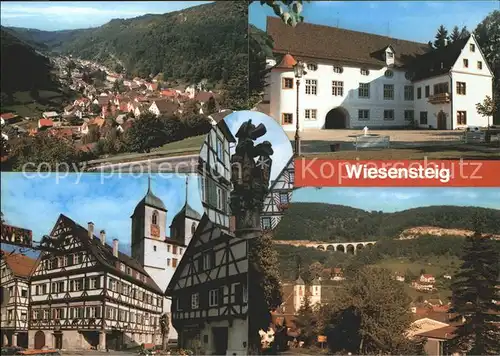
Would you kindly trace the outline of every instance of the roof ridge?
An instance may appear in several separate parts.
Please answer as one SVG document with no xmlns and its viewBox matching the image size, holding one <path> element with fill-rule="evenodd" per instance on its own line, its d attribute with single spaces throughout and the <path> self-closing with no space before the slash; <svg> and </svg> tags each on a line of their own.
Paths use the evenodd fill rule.
<svg viewBox="0 0 500 356">
<path fill-rule="evenodd" d="M 376 34 L 368 32 L 353 30 L 339 27 L 313 23 L 307 22 L 302 22 L 297 25 L 304 25 L 324 28 L 335 29 L 343 31 L 354 32 L 367 35 L 380 37 L 381 38 L 386 38 L 390 40 L 394 40 L 416 44 L 423 45 L 427 45 L 428 43 L 419 42 L 415 41 L 411 41 L 403 39 L 392 37 Z M 282 21 L 281 19 L 274 16 L 267 16 L 266 22 L 266 24 L 268 19 L 272 19 L 274 21 Z"/>
</svg>

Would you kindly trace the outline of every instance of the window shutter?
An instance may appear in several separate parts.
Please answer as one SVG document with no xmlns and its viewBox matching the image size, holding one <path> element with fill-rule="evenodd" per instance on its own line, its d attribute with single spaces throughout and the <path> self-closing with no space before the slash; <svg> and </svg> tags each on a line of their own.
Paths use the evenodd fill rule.
<svg viewBox="0 0 500 356">
<path fill-rule="evenodd" d="M 209 293 L 211 293 L 207 290 L 201 290 L 199 295 L 200 301 L 200 307 L 201 309 L 205 309 L 208 308 L 209 300 Z"/>
<path fill-rule="evenodd" d="M 239 282 L 239 284 L 235 285 L 235 302 L 239 304 L 243 303 L 242 302 L 242 286 Z"/>
<path fill-rule="evenodd" d="M 199 255 L 201 256 L 198 259 L 198 271 L 201 271 L 199 272 L 203 271 L 203 255 Z"/>
<path fill-rule="evenodd" d="M 219 287 L 218 303 L 220 307 L 221 306 L 224 304 L 224 286 L 223 286 Z"/>
</svg>

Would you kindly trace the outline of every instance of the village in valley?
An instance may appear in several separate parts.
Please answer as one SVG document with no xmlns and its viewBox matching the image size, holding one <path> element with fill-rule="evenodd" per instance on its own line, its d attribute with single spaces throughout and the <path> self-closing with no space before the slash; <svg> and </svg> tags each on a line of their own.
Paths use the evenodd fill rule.
<svg viewBox="0 0 500 356">
<path fill-rule="evenodd" d="M 181 140 L 190 136 L 201 136 L 185 149 L 186 154 L 197 150 L 214 121 L 210 115 L 226 111 L 220 105 L 221 94 L 208 89 L 206 80 L 190 85 L 167 86 L 161 73 L 145 79 L 137 78 L 126 78 L 122 73 L 117 73 L 98 63 L 71 57 L 57 57 L 51 59 L 58 74 L 60 85 L 68 87 L 74 100 L 68 100 L 59 107 L 36 116 L 22 116 L 15 112 L 1 113 L 2 137 L 8 143 L 15 143 L 18 137 L 45 134 L 63 139 L 74 145 L 80 151 L 90 153 L 89 157 L 109 156 L 117 153 L 134 152 L 135 148 L 127 147 L 125 140 L 120 140 L 133 125 L 145 115 L 177 119 L 184 118 L 190 123 L 183 129 L 172 130 L 171 137 L 164 137 L 164 144 Z"/>
</svg>

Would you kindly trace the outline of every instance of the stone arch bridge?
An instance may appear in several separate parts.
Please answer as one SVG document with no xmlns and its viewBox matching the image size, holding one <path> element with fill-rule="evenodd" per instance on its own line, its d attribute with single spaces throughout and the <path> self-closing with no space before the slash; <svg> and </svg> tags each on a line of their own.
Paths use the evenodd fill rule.
<svg viewBox="0 0 500 356">
<path fill-rule="evenodd" d="M 365 248 L 369 248 L 373 246 L 377 241 L 371 241 L 343 242 L 317 242 L 305 240 L 274 240 L 274 243 L 279 244 L 286 245 L 307 247 L 314 248 L 325 251 L 334 251 L 352 254 L 355 254 L 359 251 Z"/>
</svg>

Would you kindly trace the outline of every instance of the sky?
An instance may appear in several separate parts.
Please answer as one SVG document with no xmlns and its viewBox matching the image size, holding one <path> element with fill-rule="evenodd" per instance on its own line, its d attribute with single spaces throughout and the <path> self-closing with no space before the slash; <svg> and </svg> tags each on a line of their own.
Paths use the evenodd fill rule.
<svg viewBox="0 0 500 356">
<path fill-rule="evenodd" d="M 25 1 L 21 2 L 12 1 L 2 1 L 0 18 L 2 26 L 33 28 L 41 30 L 62 30 L 86 28 L 100 26 L 108 22 L 112 19 L 121 18 L 127 19 L 148 14 L 162 14 L 187 8 L 211 2 L 212 1 L 127 1 L 119 2 L 115 1 L 103 2 L 96 1 L 80 2 Z"/>
<path fill-rule="evenodd" d="M 491 11 L 500 9 L 500 2 L 496 0 L 487 1 L 348 1 L 313 1 L 304 4 L 303 10 L 304 22 L 336 27 L 375 34 L 425 43 L 434 39 L 438 27 L 442 24 L 451 32 L 455 25 L 460 27 L 465 26 L 472 31 Z M 249 22 L 265 31 L 267 16 L 275 16 L 271 8 L 260 5 L 260 2 L 254 2 L 249 9 Z"/>
<path fill-rule="evenodd" d="M 90 221 L 94 222 L 96 235 L 100 230 L 105 230 L 110 242 L 114 237 L 119 240 L 120 251 L 129 252 L 131 237 L 131 216 L 135 207 L 147 192 L 148 177 L 145 173 L 141 176 L 132 174 L 121 175 L 117 173 L 111 177 L 98 173 L 86 173 L 80 176 L 73 174 L 64 178 L 53 173 L 47 178 L 31 177 L 31 173 L 16 173 L 2 172 L 1 179 L 2 191 L 1 210 L 8 224 L 33 230 L 33 241 L 39 241 L 43 235 L 49 234 L 61 212 L 85 228 Z M 167 209 L 167 227 L 185 203 L 185 193 L 186 175 L 151 174 L 151 191 L 162 200 Z M 188 201 L 191 207 L 203 215 L 203 209 L 200 196 L 197 175 L 191 174 L 188 180 Z"/>
<path fill-rule="evenodd" d="M 293 155 L 293 151 L 291 143 L 281 125 L 272 118 L 262 113 L 253 111 L 239 111 L 226 116 L 224 119 L 232 134 L 235 135 L 242 124 L 250 119 L 255 126 L 259 125 L 261 123 L 265 125 L 267 130 L 266 134 L 255 141 L 257 144 L 268 140 L 272 145 L 274 152 L 271 157 L 272 163 L 270 181 L 274 180 L 279 174 Z M 234 146 L 233 149 L 231 153 L 234 153 Z"/>
<path fill-rule="evenodd" d="M 394 212 L 419 207 L 441 205 L 472 206 L 497 209 L 500 209 L 500 188 L 323 188 L 319 189 L 315 188 L 302 188 L 294 191 L 292 198 L 292 202 L 313 202 L 343 205 L 370 211 Z"/>
</svg>

